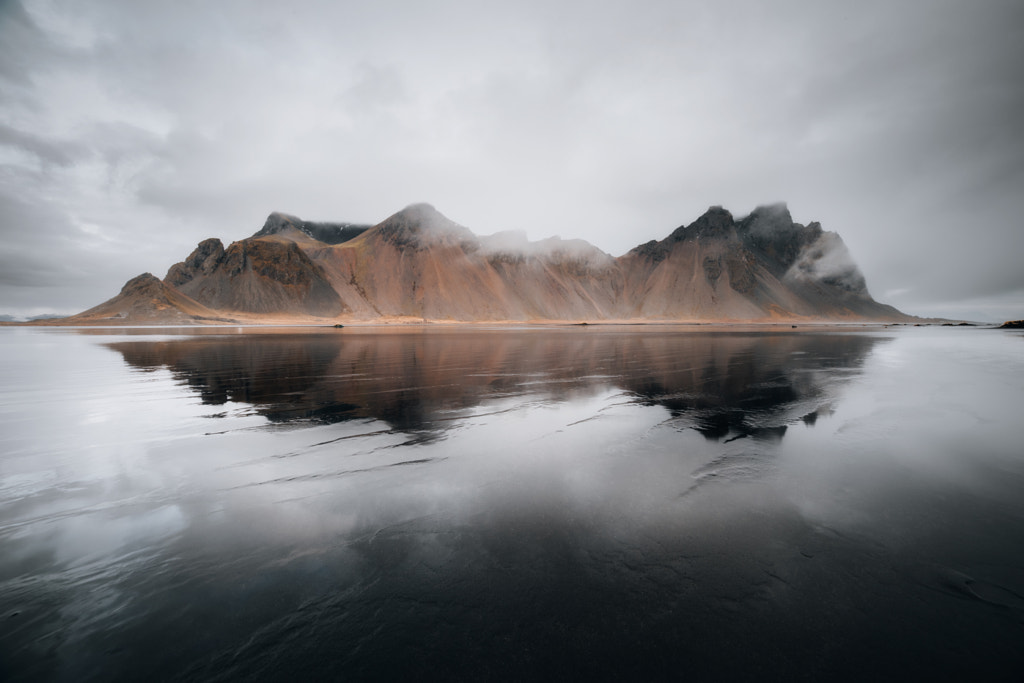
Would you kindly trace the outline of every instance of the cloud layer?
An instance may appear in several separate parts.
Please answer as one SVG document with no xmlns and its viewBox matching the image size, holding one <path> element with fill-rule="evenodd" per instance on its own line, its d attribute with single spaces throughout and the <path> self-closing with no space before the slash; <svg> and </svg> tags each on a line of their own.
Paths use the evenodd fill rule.
<svg viewBox="0 0 1024 683">
<path fill-rule="evenodd" d="M 482 2 L 277 3 L 23 0 L 0 5 L 0 312 L 77 311 L 110 297 L 126 279 L 147 270 L 160 274 L 207 236 L 235 240 L 255 232 L 273 209 L 310 219 L 374 223 L 412 202 L 426 201 L 479 234 L 522 229 L 532 238 L 582 238 L 615 255 L 691 221 L 713 203 L 742 214 L 761 204 L 786 200 L 797 221 L 818 220 L 843 236 L 875 296 L 912 313 L 991 318 L 1024 317 L 1024 232 L 1018 218 L 1024 214 L 1024 78 L 1024 6 L 1016 1 L 863 3 L 754 2 Z"/>
</svg>

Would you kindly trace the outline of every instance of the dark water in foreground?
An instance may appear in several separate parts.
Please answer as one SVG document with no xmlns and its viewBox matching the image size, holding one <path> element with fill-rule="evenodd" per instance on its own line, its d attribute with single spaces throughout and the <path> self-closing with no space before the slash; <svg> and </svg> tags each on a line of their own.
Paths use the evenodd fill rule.
<svg viewBox="0 0 1024 683">
<path fill-rule="evenodd" d="M 1024 334 L 993 330 L 933 329 L 756 332 L 595 327 L 564 329 L 458 330 L 157 331 L 0 329 L 0 680 L 454 679 L 459 680 L 866 680 L 870 679 L 1021 680 L 1024 669 Z"/>
</svg>

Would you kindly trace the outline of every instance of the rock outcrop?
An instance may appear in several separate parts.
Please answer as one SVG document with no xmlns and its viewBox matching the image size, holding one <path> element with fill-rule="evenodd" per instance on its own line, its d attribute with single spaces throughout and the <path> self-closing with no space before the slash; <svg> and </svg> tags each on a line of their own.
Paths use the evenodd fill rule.
<svg viewBox="0 0 1024 683">
<path fill-rule="evenodd" d="M 294 216 L 273 211 L 268 217 L 262 229 L 253 236 L 260 237 L 282 234 L 289 235 L 302 234 L 311 239 L 327 244 L 339 244 L 355 238 L 373 226 L 347 223 L 336 223 L 304 221 Z"/>
<path fill-rule="evenodd" d="M 147 272 L 128 281 L 117 296 L 95 307 L 64 320 L 73 323 L 120 323 L 153 324 L 211 322 L 234 322 L 221 313 L 203 305 Z"/>
<path fill-rule="evenodd" d="M 168 271 L 165 282 L 204 305 L 215 309 L 253 314 L 301 314 L 320 317 L 331 317 L 347 312 L 340 298 L 328 281 L 321 267 L 309 258 L 297 242 L 275 235 L 267 237 L 255 237 L 233 243 L 225 250 L 219 240 L 211 239 L 203 241 L 185 261 L 174 265 Z"/>
</svg>

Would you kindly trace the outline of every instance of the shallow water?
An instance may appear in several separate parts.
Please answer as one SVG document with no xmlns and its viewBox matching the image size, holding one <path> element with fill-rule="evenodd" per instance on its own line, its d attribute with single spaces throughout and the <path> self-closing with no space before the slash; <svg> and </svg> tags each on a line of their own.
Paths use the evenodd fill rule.
<svg viewBox="0 0 1024 683">
<path fill-rule="evenodd" d="M 1024 662 L 1024 469 L 1020 427 L 1024 412 L 1024 334 L 997 330 L 922 328 L 737 331 L 659 327 L 530 329 L 411 328 L 135 330 L 0 328 L 0 680 L 272 679 L 321 678 L 823 680 L 903 677 L 1018 681 Z"/>
</svg>

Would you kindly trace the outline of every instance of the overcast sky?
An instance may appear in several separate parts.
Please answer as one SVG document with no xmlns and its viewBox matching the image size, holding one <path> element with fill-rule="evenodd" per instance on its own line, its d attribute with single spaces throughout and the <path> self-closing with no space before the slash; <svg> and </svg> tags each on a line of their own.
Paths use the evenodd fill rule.
<svg viewBox="0 0 1024 683">
<path fill-rule="evenodd" d="M 0 313 L 78 312 L 115 295 L 126 280 L 147 270 L 161 277 L 207 236 L 228 242 L 250 236 L 275 209 L 308 219 L 376 223 L 409 204 L 424 201 L 480 235 L 521 228 L 534 240 L 554 235 L 587 240 L 615 256 L 692 221 L 714 204 L 741 216 L 763 203 L 787 202 L 795 220 L 839 232 L 862 268 L 873 296 L 913 314 L 999 320 L 1024 317 L 1024 3 L 1019 0 L 715 1 L 586 0 L 306 2 L 81 0 L 0 0 Z"/>
</svg>

